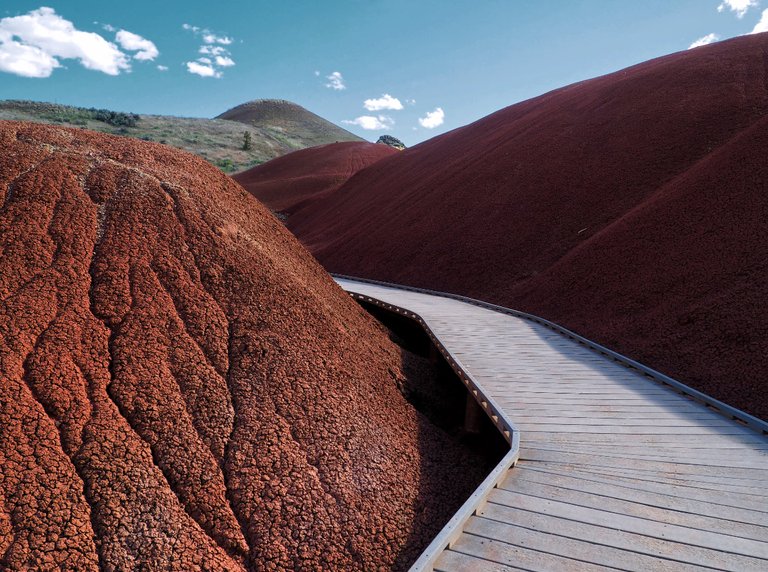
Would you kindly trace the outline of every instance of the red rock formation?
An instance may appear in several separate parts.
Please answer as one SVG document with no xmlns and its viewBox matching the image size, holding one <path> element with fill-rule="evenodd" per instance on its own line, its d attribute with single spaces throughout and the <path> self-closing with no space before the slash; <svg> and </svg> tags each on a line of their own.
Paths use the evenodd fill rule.
<svg viewBox="0 0 768 572">
<path fill-rule="evenodd" d="M 766 142 L 768 33 L 736 39 L 656 59 L 610 75 L 578 83 L 507 108 L 467 126 L 438 137 L 364 169 L 326 200 L 307 205 L 286 223 L 330 270 L 460 293 L 543 315 L 752 413 L 768 418 L 765 380 L 768 376 L 768 288 L 765 277 L 768 242 Z"/>
<path fill-rule="evenodd" d="M 293 152 L 233 176 L 234 179 L 273 211 L 293 211 L 295 207 L 304 201 L 317 198 L 333 192 L 358 171 L 385 157 L 397 154 L 397 150 L 387 145 L 362 142 L 345 142 L 319 146 Z"/>
<path fill-rule="evenodd" d="M 88 132 L 0 121 L 0 515 L 0 570 L 213 570 L 375 569 L 378 565 L 406 565 L 430 539 L 473 483 L 459 481 L 461 491 L 444 487 L 471 460 L 407 404 L 397 388 L 402 379 L 402 355 L 370 317 L 357 307 L 262 206 L 224 175 L 197 157 L 162 146 Z"/>
</svg>

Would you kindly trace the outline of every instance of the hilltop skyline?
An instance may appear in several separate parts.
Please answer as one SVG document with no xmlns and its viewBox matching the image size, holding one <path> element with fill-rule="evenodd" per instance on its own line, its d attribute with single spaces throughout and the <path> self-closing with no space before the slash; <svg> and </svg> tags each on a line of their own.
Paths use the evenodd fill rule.
<svg viewBox="0 0 768 572">
<path fill-rule="evenodd" d="M 767 28 L 768 3 L 757 0 L 683 0 L 674 3 L 652 0 L 639 5 L 593 0 L 576 3 L 554 2 L 547 5 L 496 0 L 473 4 L 462 0 L 448 5 L 431 0 L 414 4 L 400 0 L 366 2 L 353 0 L 322 6 L 301 2 L 278 6 L 265 2 L 228 2 L 225 10 L 171 1 L 160 4 L 139 0 L 133 3 L 35 2 L 13 0 L 0 10 L 0 97 L 109 108 L 120 111 L 209 118 L 245 101 L 264 97 L 291 100 L 371 141 L 386 132 L 412 145 L 475 120 L 504 107 L 570 83 L 607 73 L 658 56 Z"/>
</svg>

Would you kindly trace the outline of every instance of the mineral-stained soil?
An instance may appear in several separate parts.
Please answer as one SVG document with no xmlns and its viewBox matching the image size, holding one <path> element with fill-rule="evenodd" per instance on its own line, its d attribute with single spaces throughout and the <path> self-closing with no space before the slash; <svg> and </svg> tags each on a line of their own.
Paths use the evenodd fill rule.
<svg viewBox="0 0 768 572">
<path fill-rule="evenodd" d="M 398 150 L 388 145 L 359 142 L 343 142 L 319 146 L 293 152 L 235 175 L 234 179 L 272 210 L 291 212 L 304 201 L 331 193 L 358 171 L 385 157 L 398 154 Z"/>
<path fill-rule="evenodd" d="M 345 295 L 268 211 L 230 179 L 199 158 L 163 146 L 83 131 L 0 121 L 0 570 L 367 570 L 407 566 L 481 478 L 478 459 L 458 447 L 406 402 L 399 391 L 407 356 L 388 340 L 386 332 Z"/>
<path fill-rule="evenodd" d="M 467 126 L 435 138 L 362 170 L 325 200 L 306 205 L 286 223 L 329 270 L 464 294 L 543 315 L 753 414 L 768 419 L 768 271 L 768 80 L 768 33 L 726 41 L 653 60 L 613 74 L 578 83 L 504 109 Z"/>
</svg>

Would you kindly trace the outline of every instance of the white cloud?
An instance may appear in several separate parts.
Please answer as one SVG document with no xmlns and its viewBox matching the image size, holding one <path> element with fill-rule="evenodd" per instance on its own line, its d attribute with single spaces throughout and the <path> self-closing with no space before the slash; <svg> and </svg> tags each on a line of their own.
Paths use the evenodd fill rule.
<svg viewBox="0 0 768 572">
<path fill-rule="evenodd" d="M 710 44 L 716 42 L 720 39 L 718 35 L 714 33 L 709 34 L 704 36 L 698 39 L 691 44 L 688 49 L 691 49 Z"/>
<path fill-rule="evenodd" d="M 343 120 L 342 123 L 358 126 L 365 130 L 387 130 L 391 129 L 395 122 L 392 118 L 384 115 L 377 116 L 360 116 L 353 120 Z"/>
<path fill-rule="evenodd" d="M 115 33 L 113 32 L 117 32 L 117 28 L 109 24 L 103 24 L 102 27 L 105 31 Z M 95 24 L 97 23 L 95 22 L 94 22 Z"/>
<path fill-rule="evenodd" d="M 116 40 L 124 50 L 137 52 L 133 57 L 137 60 L 153 60 L 159 55 L 159 51 L 153 42 L 131 32 L 120 29 L 116 35 Z"/>
<path fill-rule="evenodd" d="M 215 61 L 216 65 L 220 67 L 230 67 L 235 65 L 235 63 L 230 57 L 224 56 L 216 56 Z"/>
<path fill-rule="evenodd" d="M 406 99 L 406 103 L 409 105 L 414 105 L 416 104 L 416 100 L 414 99 Z"/>
<path fill-rule="evenodd" d="M 319 70 L 315 70 L 314 73 L 315 76 L 318 77 L 321 75 Z"/>
<path fill-rule="evenodd" d="M 61 67 L 60 59 L 74 59 L 88 69 L 114 75 L 130 70 L 130 58 L 115 45 L 96 33 L 77 30 L 73 23 L 56 14 L 54 8 L 42 7 L 24 15 L 0 19 L 0 70 L 26 77 L 48 78 L 55 68 Z"/>
<path fill-rule="evenodd" d="M 438 107 L 434 111 L 425 113 L 427 114 L 423 118 L 419 118 L 418 121 L 421 126 L 428 129 L 432 129 L 438 127 L 444 123 L 445 114 L 442 108 Z"/>
<path fill-rule="evenodd" d="M 369 111 L 392 110 L 402 110 L 403 106 L 400 100 L 388 94 L 383 94 L 379 99 L 366 99 L 363 105 L 365 109 Z"/>
<path fill-rule="evenodd" d="M 186 62 L 187 69 L 189 73 L 201 76 L 202 77 L 210 77 L 219 78 L 222 76 L 221 72 L 217 70 L 211 65 L 207 65 L 196 61 Z"/>
<path fill-rule="evenodd" d="M 212 32 L 206 28 L 202 28 L 184 23 L 182 28 L 191 32 L 202 39 L 203 44 L 198 48 L 198 53 L 204 55 L 193 61 L 185 62 L 187 69 L 190 73 L 206 77 L 222 78 L 223 74 L 221 68 L 234 66 L 236 62 L 232 59 L 230 50 L 225 47 L 233 43 L 233 39 L 227 36 L 220 36 Z"/>
<path fill-rule="evenodd" d="M 229 45 L 233 43 L 233 41 L 231 38 L 224 36 L 218 36 L 208 31 L 203 31 L 203 35 L 202 38 L 204 43 L 209 44 L 216 44 Z"/>
<path fill-rule="evenodd" d="M 726 9 L 736 13 L 737 18 L 743 18 L 746 13 L 750 8 L 758 6 L 760 0 L 724 0 L 717 8 L 718 12 L 722 12 Z"/>
<path fill-rule="evenodd" d="M 164 72 L 169 70 L 169 68 L 167 66 L 163 65 L 157 65 L 157 69 Z"/>
<path fill-rule="evenodd" d="M 326 76 L 326 78 L 330 82 L 324 85 L 327 87 L 336 90 L 342 90 L 346 89 L 343 77 L 341 73 L 337 71 L 333 71 L 330 75 Z"/>
<path fill-rule="evenodd" d="M 219 46 L 204 45 L 199 48 L 198 52 L 202 54 L 206 54 L 215 56 L 218 55 L 223 55 L 229 53 L 227 49 L 223 47 Z"/>
<path fill-rule="evenodd" d="M 759 21 L 755 26 L 751 33 L 752 34 L 760 33 L 768 31 L 768 8 L 762 12 L 761 17 Z"/>
</svg>

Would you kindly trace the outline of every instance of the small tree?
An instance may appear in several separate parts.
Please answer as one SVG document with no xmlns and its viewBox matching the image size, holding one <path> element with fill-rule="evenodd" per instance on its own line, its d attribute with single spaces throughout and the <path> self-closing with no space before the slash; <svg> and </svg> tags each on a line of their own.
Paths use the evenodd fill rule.
<svg viewBox="0 0 768 572">
<path fill-rule="evenodd" d="M 246 131 L 243 136 L 243 140 L 242 149 L 243 150 L 247 151 L 252 149 L 252 137 L 250 132 Z"/>
</svg>

